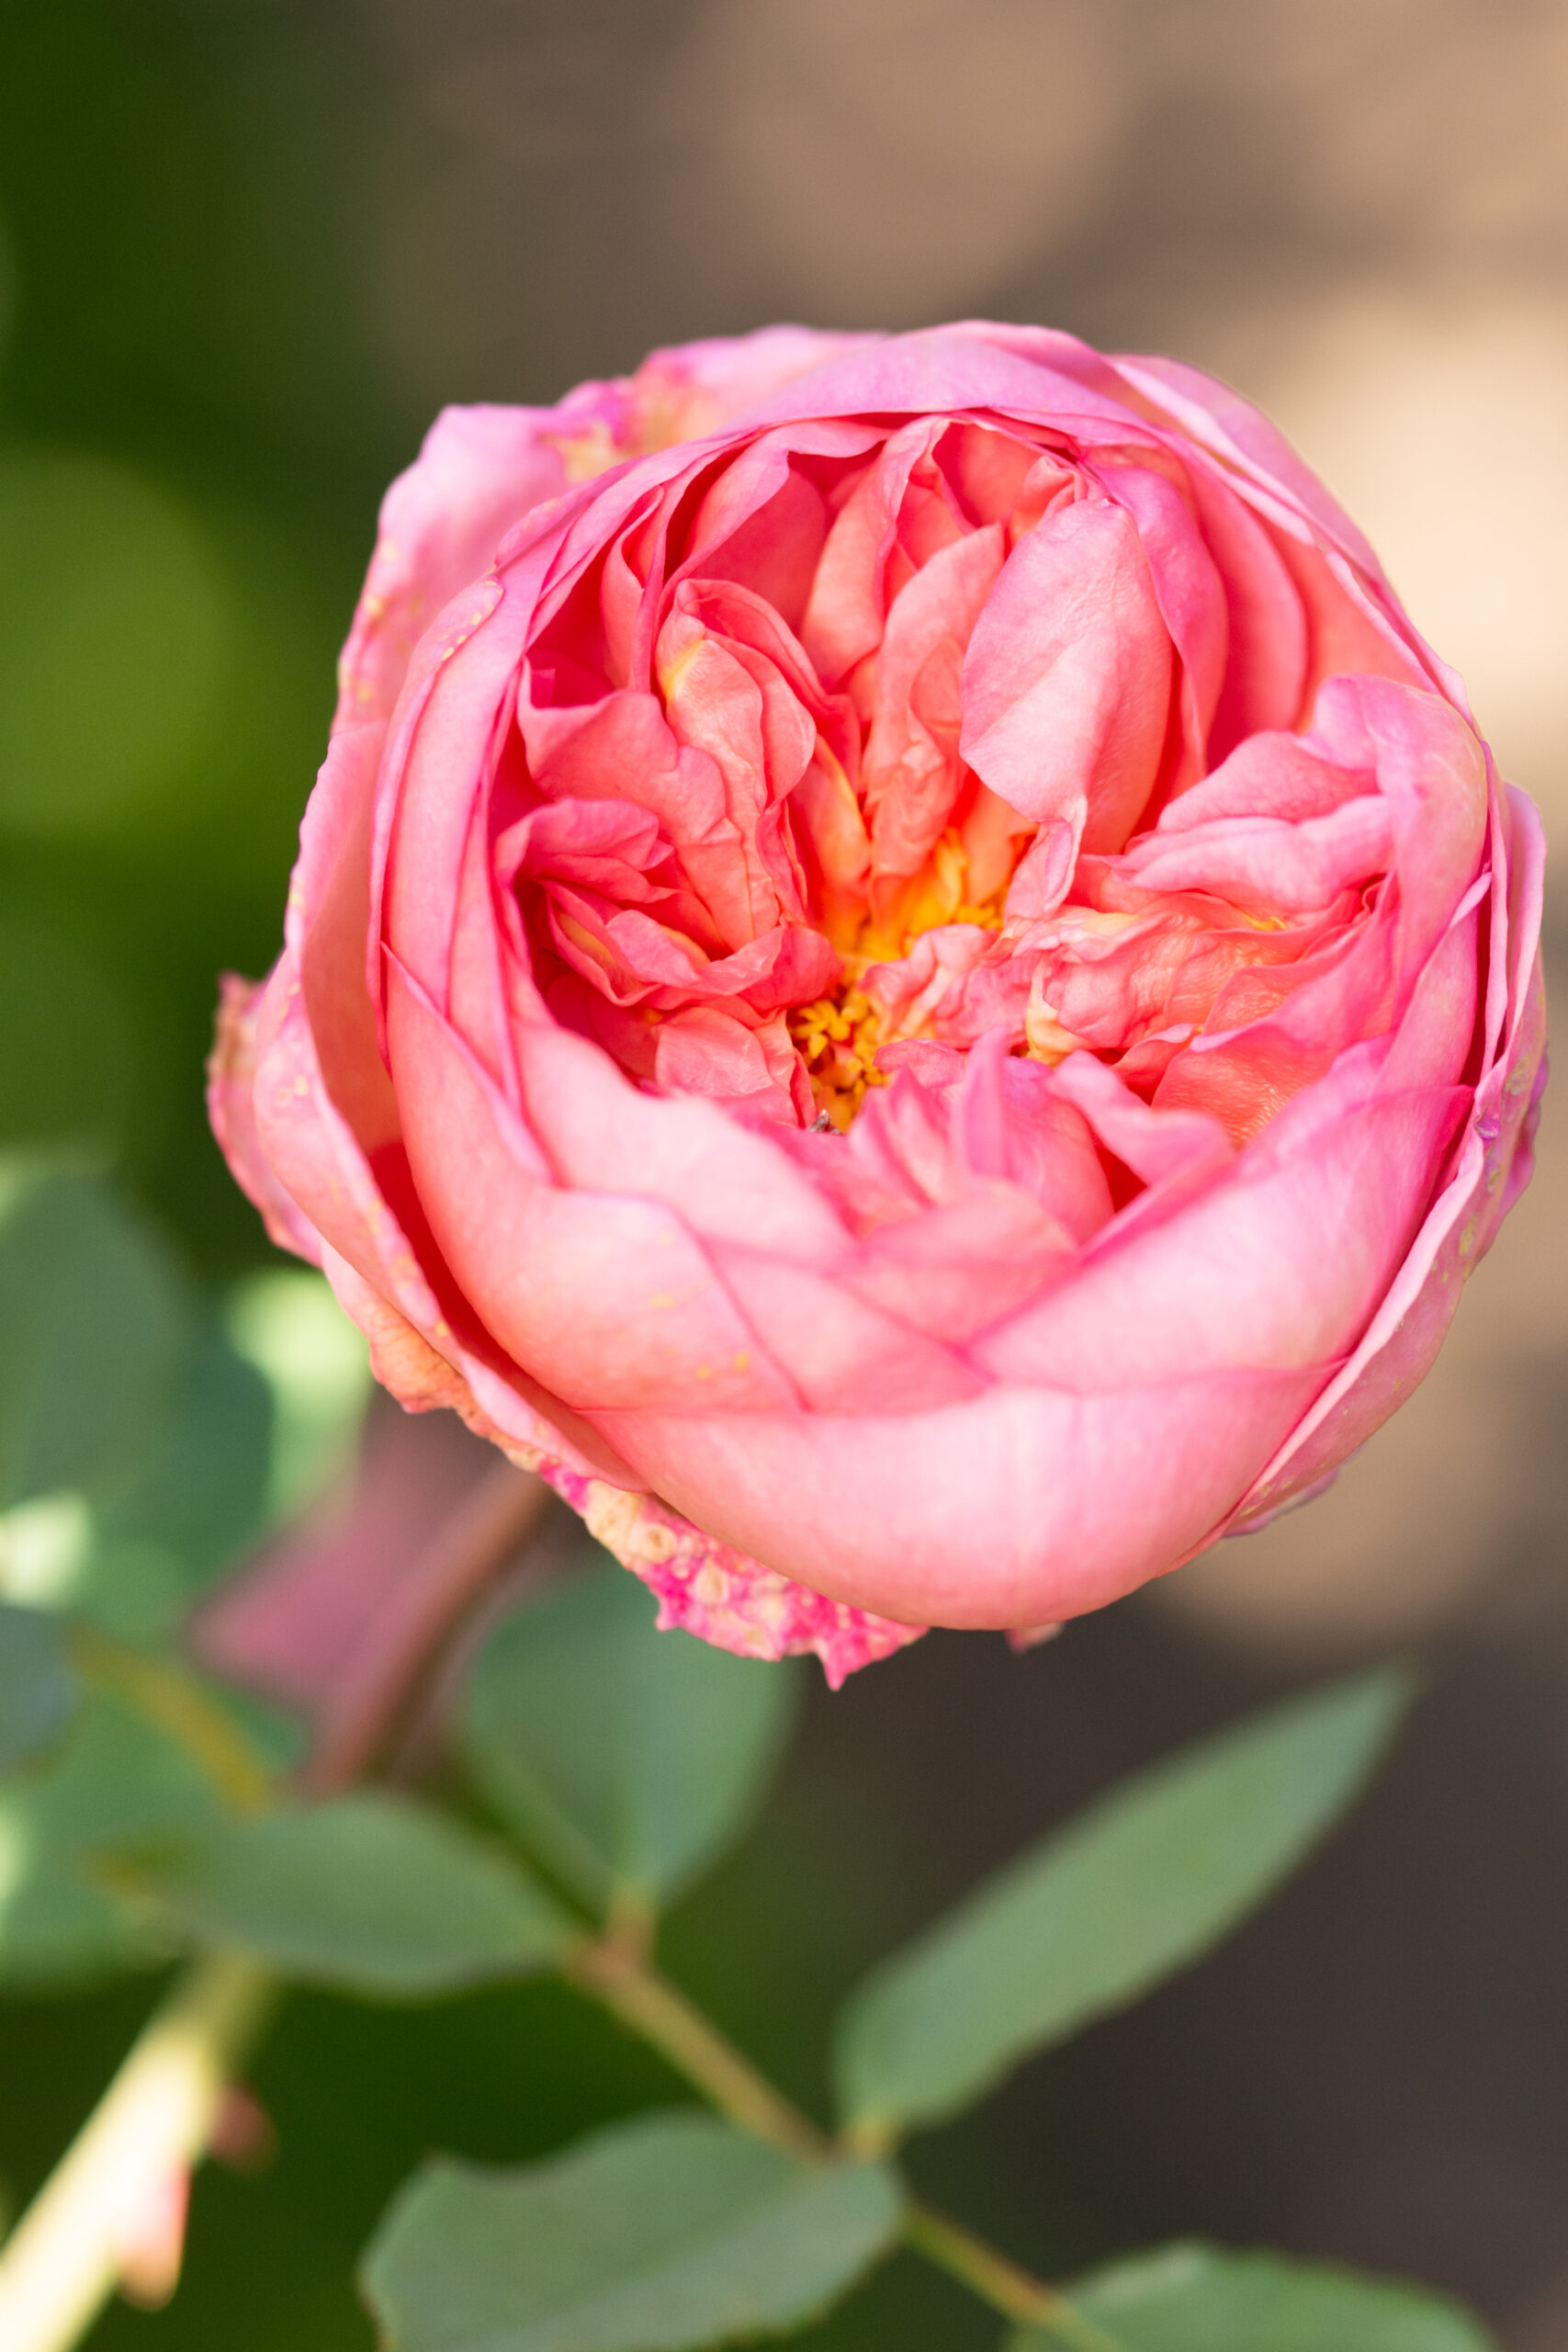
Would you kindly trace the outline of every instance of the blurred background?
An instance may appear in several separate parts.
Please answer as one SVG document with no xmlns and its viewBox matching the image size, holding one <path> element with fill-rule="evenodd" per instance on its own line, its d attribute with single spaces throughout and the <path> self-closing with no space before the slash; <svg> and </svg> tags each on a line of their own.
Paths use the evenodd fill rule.
<svg viewBox="0 0 1568 2352">
<path fill-rule="evenodd" d="M 198 1084 L 217 970 L 271 962 L 297 822 L 324 739 L 334 665 L 385 485 L 446 400 L 551 400 L 580 378 L 629 370 L 650 345 L 789 318 L 897 329 L 972 312 L 1060 324 L 1111 348 L 1164 348 L 1216 371 L 1269 408 L 1369 530 L 1422 628 L 1461 672 L 1501 760 L 1568 840 L 1568 12 L 1559 0 L 54 0 L 0 12 L 0 1136 L 91 1136 L 118 1151 L 134 1189 L 211 1277 L 259 1262 L 265 1245 L 206 1136 Z M 1053 2271 L 1178 2231 L 1284 2245 L 1422 2276 L 1476 2300 L 1515 2352 L 1568 2348 L 1568 1098 L 1549 1098 L 1540 1169 L 1425 1389 L 1323 1501 L 1017 1662 L 998 1641 L 937 1637 L 812 1707 L 782 1793 L 755 1845 L 677 1919 L 671 1960 L 809 2098 L 818 2021 L 863 1961 L 1125 1766 L 1329 1664 L 1418 1642 L 1434 1685 L 1385 1782 L 1296 1887 L 1196 1974 L 1033 2069 L 976 2120 L 921 2144 L 915 2167 L 931 2189 Z M 263 2179 L 201 2178 L 187 2284 L 164 2314 L 111 2313 L 93 2341 L 112 2352 L 357 2352 L 370 2342 L 346 2272 L 387 2192 L 426 2146 L 514 2157 L 669 2089 L 655 2067 L 559 1995 L 536 1988 L 404 2016 L 298 1998 L 258 2070 L 281 2150 Z M 0 2176 L 21 2197 L 60 2149 L 151 1996 L 141 1984 L 90 1998 L 0 2008 Z M 810 2341 L 915 2352 L 993 2340 L 984 2314 L 897 2267 Z M 1549 949 L 1568 923 L 1562 881 L 1549 905 Z"/>
</svg>

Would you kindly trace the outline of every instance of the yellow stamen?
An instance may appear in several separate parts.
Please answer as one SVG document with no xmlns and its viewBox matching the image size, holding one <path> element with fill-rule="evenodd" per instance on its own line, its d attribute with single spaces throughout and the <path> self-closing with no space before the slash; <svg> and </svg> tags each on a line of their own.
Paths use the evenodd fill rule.
<svg viewBox="0 0 1568 2352">
<path fill-rule="evenodd" d="M 791 1012 L 787 1021 L 789 1032 L 807 1066 L 817 1102 L 840 1131 L 846 1129 L 870 1087 L 886 1084 L 886 1074 L 876 1066 L 874 1056 L 885 1036 L 885 1018 L 863 990 L 852 983 L 837 993 Z"/>
<path fill-rule="evenodd" d="M 877 916 L 864 915 L 855 929 L 833 939 L 841 955 L 843 976 L 837 992 L 789 1012 L 787 1028 L 806 1064 L 817 1102 L 840 1131 L 848 1127 L 870 1087 L 888 1082 L 874 1058 L 879 1046 L 891 1041 L 886 1018 L 859 985 L 872 965 L 902 959 L 923 932 L 958 922 L 997 933 L 1002 928 L 1007 880 L 981 903 L 965 899 L 969 860 L 959 833 L 950 827 L 936 844 L 925 867 L 904 886 Z"/>
</svg>

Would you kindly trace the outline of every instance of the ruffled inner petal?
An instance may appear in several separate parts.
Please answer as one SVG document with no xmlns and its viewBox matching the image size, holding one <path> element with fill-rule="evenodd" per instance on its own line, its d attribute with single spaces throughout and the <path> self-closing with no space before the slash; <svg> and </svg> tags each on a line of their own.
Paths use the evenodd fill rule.
<svg viewBox="0 0 1568 2352">
<path fill-rule="evenodd" d="M 1384 1033 L 1475 865 L 1478 795 L 1461 785 L 1451 852 L 1434 878 L 1423 775 L 1480 757 L 1465 726 L 1429 692 L 1382 684 L 1402 658 L 1318 556 L 1206 469 L 1158 447 L 934 414 L 876 432 L 855 421 L 773 428 L 618 497 L 621 523 L 533 630 L 517 708 L 516 751 L 492 801 L 492 879 L 513 961 L 525 967 L 507 997 L 592 1042 L 652 1094 L 702 1096 L 787 1135 L 821 1124 L 852 1139 L 827 1187 L 858 1227 L 932 1213 L 976 1182 L 981 1127 L 1016 1135 L 991 1174 L 1075 1247 L 1148 1183 L 1093 1123 L 1081 1128 L 1106 1206 L 1085 1217 L 1082 1156 L 1043 1150 L 1031 1080 L 1089 1057 L 1128 1103 L 1212 1122 L 1235 1143 L 1255 1134 L 1350 1045 Z M 948 1175 L 910 1193 L 892 1130 L 923 1119 Z M 958 1080 L 984 1047 L 986 1120 Z M 1358 676 L 1325 675 L 1336 654 L 1354 660 Z"/>
</svg>

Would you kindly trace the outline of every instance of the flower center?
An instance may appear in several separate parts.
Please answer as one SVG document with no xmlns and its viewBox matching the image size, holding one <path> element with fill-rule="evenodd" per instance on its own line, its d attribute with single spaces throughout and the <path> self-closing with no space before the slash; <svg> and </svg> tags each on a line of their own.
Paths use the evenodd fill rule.
<svg viewBox="0 0 1568 2352">
<path fill-rule="evenodd" d="M 958 831 L 951 827 L 942 835 L 922 871 L 887 894 L 880 911 L 868 911 L 841 956 L 842 971 L 836 989 L 787 1014 L 788 1033 L 806 1064 L 818 1106 L 840 1131 L 848 1127 L 869 1089 L 888 1082 L 874 1057 L 893 1034 L 886 1012 L 868 996 L 861 983 L 873 966 L 901 960 L 922 933 L 943 925 L 963 924 L 999 933 L 1011 870 L 983 901 L 968 899 L 969 857 Z M 897 1029 L 898 1035 L 919 1035 L 919 1023 Z"/>
<path fill-rule="evenodd" d="M 791 1012 L 787 1018 L 788 1033 L 805 1062 L 818 1105 L 840 1132 L 847 1128 L 871 1086 L 886 1084 L 886 1075 L 875 1065 L 874 1056 L 885 1036 L 885 1018 L 858 985 L 846 979 L 837 991 Z"/>
</svg>

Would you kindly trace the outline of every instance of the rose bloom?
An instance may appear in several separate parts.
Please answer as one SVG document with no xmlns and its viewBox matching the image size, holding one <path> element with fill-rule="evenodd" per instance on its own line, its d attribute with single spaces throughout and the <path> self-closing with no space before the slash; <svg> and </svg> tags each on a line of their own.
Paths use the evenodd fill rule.
<svg viewBox="0 0 1568 2352">
<path fill-rule="evenodd" d="M 931 1624 L 1028 1630 L 1103 1604 L 1320 1486 L 1424 1375 L 1469 1273 L 1526 1178 L 1541 1063 L 1539 820 L 1496 774 L 1457 679 L 1422 643 L 1359 533 L 1256 410 L 1181 364 L 1101 356 L 1064 334 L 982 323 L 883 339 L 781 329 L 655 354 L 631 379 L 581 386 L 554 408 L 448 409 L 388 497 L 290 894 L 284 956 L 261 988 L 228 982 L 211 1080 L 215 1130 L 276 1239 L 321 1265 L 403 1404 L 447 1407 L 556 1487 L 660 1598 L 665 1621 L 753 1655 L 816 1648 L 834 1679 Z"/>
</svg>

